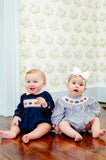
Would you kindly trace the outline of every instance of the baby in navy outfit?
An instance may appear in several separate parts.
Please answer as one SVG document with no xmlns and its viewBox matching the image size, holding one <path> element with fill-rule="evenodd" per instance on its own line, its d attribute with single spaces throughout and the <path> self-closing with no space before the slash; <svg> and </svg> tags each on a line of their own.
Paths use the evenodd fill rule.
<svg viewBox="0 0 106 160">
<path fill-rule="evenodd" d="M 24 133 L 24 136 L 22 138 L 22 139 L 24 143 L 28 143 L 31 139 L 32 140 L 40 138 L 50 132 L 51 128 L 51 116 L 52 110 L 54 107 L 54 102 L 50 94 L 42 89 L 45 86 L 46 82 L 46 78 L 44 72 L 38 69 L 32 69 L 26 73 L 25 81 L 25 85 L 28 92 L 23 94 L 20 99 L 20 103 L 18 105 L 16 110 L 15 111 L 13 120 L 11 125 L 11 129 L 8 131 L 0 131 L 1 136 L 4 138 L 16 138 L 16 137 L 20 132 L 23 133 Z"/>
</svg>

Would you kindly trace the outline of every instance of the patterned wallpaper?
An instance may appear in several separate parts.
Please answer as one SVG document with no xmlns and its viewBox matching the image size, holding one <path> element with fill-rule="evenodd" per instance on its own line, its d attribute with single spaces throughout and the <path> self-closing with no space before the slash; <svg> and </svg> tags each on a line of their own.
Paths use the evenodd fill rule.
<svg viewBox="0 0 106 160">
<path fill-rule="evenodd" d="M 106 1 L 104 0 L 68 0 L 20 0 L 20 74 L 21 94 L 26 90 L 24 85 L 25 81 L 25 73 L 30 69 L 34 68 L 38 68 L 42 69 L 45 73 L 47 78 L 47 82 L 46 89 L 49 91 L 59 91 L 66 90 L 66 85 L 67 79 L 74 66 L 78 66 L 81 70 L 85 71 L 90 70 L 90 77 L 88 81 L 88 87 L 106 86 Z"/>
</svg>

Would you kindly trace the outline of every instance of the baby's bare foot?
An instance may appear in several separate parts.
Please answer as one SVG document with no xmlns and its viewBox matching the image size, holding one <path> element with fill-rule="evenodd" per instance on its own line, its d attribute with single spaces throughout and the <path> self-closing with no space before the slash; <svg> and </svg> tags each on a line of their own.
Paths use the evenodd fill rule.
<svg viewBox="0 0 106 160">
<path fill-rule="evenodd" d="M 105 135 L 106 131 L 105 129 L 101 129 L 103 130 L 96 131 L 92 136 L 94 138 L 98 138 Z"/>
<path fill-rule="evenodd" d="M 24 135 L 22 138 L 22 139 L 24 143 L 28 143 L 29 142 L 29 138 L 28 135 Z"/>
<path fill-rule="evenodd" d="M 4 138 L 16 138 L 16 134 L 11 131 L 0 131 L 1 137 Z"/>
<path fill-rule="evenodd" d="M 82 136 L 79 134 L 78 133 L 75 137 L 75 141 L 78 142 L 76 141 L 81 141 L 82 140 Z"/>
</svg>

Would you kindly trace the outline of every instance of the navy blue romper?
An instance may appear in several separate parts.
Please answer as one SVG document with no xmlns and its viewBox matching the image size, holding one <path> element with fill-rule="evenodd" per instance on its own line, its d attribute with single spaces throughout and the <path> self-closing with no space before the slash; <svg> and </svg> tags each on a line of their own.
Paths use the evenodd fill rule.
<svg viewBox="0 0 106 160">
<path fill-rule="evenodd" d="M 32 95 L 34 94 L 27 95 L 25 92 L 21 97 L 20 102 L 15 111 L 14 117 L 15 116 L 19 116 L 21 119 L 21 123 L 19 120 L 19 126 L 21 130 L 21 132 L 28 133 L 35 129 L 39 123 L 46 122 L 50 124 L 51 124 L 51 117 L 52 111 L 54 107 L 54 102 L 51 96 L 47 91 L 43 91 L 43 92 L 37 95 Z M 48 106 L 46 107 L 48 108 L 44 108 L 37 102 L 39 101 L 35 99 L 39 97 L 43 97 L 46 101 Z"/>
</svg>

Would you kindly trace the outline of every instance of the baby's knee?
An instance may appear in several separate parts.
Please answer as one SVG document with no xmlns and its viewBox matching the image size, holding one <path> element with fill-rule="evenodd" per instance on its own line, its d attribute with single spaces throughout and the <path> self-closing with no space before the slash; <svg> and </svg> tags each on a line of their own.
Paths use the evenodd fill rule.
<svg viewBox="0 0 106 160">
<path fill-rule="evenodd" d="M 45 129 L 47 130 L 51 130 L 51 125 L 49 123 L 45 123 L 44 126 Z"/>
</svg>

